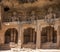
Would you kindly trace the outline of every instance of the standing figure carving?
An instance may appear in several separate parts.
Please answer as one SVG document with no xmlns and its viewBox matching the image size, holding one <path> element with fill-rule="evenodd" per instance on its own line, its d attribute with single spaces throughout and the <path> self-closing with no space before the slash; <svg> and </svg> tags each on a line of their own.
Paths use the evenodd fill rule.
<svg viewBox="0 0 60 52">
<path fill-rule="evenodd" d="M 48 9 L 48 13 L 45 17 L 45 19 L 49 25 L 50 25 L 54 24 L 54 21 L 56 17 L 56 15 L 57 14 L 53 13 L 53 9 L 51 7 Z"/>
</svg>

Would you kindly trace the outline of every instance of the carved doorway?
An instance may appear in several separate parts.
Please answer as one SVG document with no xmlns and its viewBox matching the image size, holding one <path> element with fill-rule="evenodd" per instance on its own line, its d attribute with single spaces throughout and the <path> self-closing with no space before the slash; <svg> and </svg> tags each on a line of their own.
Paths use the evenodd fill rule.
<svg viewBox="0 0 60 52">
<path fill-rule="evenodd" d="M 30 27 L 26 29 L 24 29 L 24 33 L 23 40 L 24 38 L 23 42 L 24 40 L 23 45 L 23 47 L 27 48 L 25 47 L 30 48 L 35 48 L 36 46 L 36 32 L 34 28 L 30 28 Z"/>
<path fill-rule="evenodd" d="M 7 30 L 6 29 L 5 36 L 5 44 L 9 44 L 11 42 L 17 43 L 18 41 L 18 32 L 15 28 L 11 28 Z"/>
<path fill-rule="evenodd" d="M 55 27 L 48 26 L 44 28 L 43 27 L 41 34 L 41 38 L 42 48 L 48 48 L 46 49 L 51 48 L 56 48 L 57 38 L 57 31 L 53 28 Z"/>
</svg>

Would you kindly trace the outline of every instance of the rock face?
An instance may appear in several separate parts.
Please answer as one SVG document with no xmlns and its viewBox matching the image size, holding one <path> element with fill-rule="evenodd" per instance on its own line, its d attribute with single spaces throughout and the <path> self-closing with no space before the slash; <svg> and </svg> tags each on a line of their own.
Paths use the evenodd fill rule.
<svg viewBox="0 0 60 52">
<path fill-rule="evenodd" d="M 4 12 L 3 13 L 4 13 L 4 18 L 3 18 L 3 21 L 8 20 L 9 18 L 13 17 L 13 12 L 16 12 L 17 13 L 16 16 L 21 22 L 22 20 L 30 20 L 30 17 L 32 16 L 32 11 L 34 11 L 35 14 L 34 14 L 36 17 L 35 19 L 37 18 L 37 19 L 43 19 L 47 12 L 47 9 L 45 9 L 49 7 L 49 5 L 52 5 L 53 8 L 54 8 L 54 11 L 56 11 L 56 9 L 55 8 L 57 8 L 58 6 L 55 7 L 55 5 L 57 5 L 57 3 L 59 3 L 60 1 L 57 0 L 1 0 L 0 4 L 3 6 L 3 10 Z M 20 18 L 20 17 L 23 17 L 23 18 Z M 8 19 L 5 18 L 8 18 Z M 58 9 L 57 9 L 58 10 Z M 8 14 L 8 15 L 7 15 Z M 7 16 L 7 17 L 6 16 Z"/>
<path fill-rule="evenodd" d="M 29 3 L 30 3 L 35 5 L 40 6 L 42 5 L 55 3 L 60 2 L 60 1 L 54 0 L 1 0 L 0 3 L 3 3 L 4 6 L 7 6 L 12 7 L 14 5 L 16 7 L 22 4 L 26 4 L 27 3 L 26 7 Z M 36 4 L 34 4 L 34 3 L 35 3 Z"/>
<path fill-rule="evenodd" d="M 37 17 L 33 17 L 35 20 L 36 18 L 39 19 L 43 19 L 47 12 L 47 9 L 45 9 L 49 7 L 49 5 L 52 5 L 55 10 L 54 9 L 54 13 L 56 11 L 55 6 L 57 3 L 60 3 L 56 0 L 3 0 L 0 2 L 3 7 L 3 9 L 4 13 L 3 11 L 4 15 L 3 21 L 4 21 L 8 20 L 6 21 L 11 20 L 12 16 L 13 18 L 13 13 L 16 12 L 17 13 L 16 15 L 17 19 L 16 17 L 17 22 L 19 18 L 20 21 L 25 20 L 30 20 L 32 15 L 32 11 L 34 11 L 35 14 L 33 15 Z M 30 2 L 34 1 L 33 2 L 33 3 Z M 58 7 L 57 5 L 56 9 Z M 7 17 L 6 18 L 6 16 L 7 16 Z"/>
<path fill-rule="evenodd" d="M 18 30 L 18 33 L 15 34 L 15 35 L 14 35 L 14 33 L 17 32 L 13 30 L 13 35 L 15 36 L 14 38 L 14 41 L 15 41 L 16 34 L 18 34 L 19 33 L 20 34 L 22 35 L 24 30 L 25 30 L 25 28 L 29 28 L 30 26 L 32 28 L 34 27 L 34 31 L 36 30 L 37 31 L 37 37 L 39 37 L 39 38 L 37 38 L 37 45 L 33 45 L 33 43 L 31 43 L 32 41 L 31 42 L 29 41 L 30 43 L 27 44 L 26 46 L 24 45 L 23 47 L 26 47 L 26 46 L 28 47 L 27 45 L 29 45 L 29 47 L 33 47 L 34 48 L 34 47 L 40 48 L 40 43 L 42 42 L 40 41 L 41 39 L 40 38 L 41 36 L 39 37 L 40 31 L 41 31 L 39 28 L 40 28 L 40 25 L 41 25 L 41 30 L 43 28 L 43 25 L 45 27 L 45 24 L 46 24 L 46 26 L 48 26 L 47 23 L 44 20 L 43 21 L 39 21 L 40 19 L 45 19 L 45 16 L 48 14 L 48 9 L 49 7 L 52 7 L 53 11 L 54 14 L 57 14 L 58 13 L 60 17 L 60 9 L 58 10 L 58 7 L 60 7 L 60 6 L 58 5 L 59 3 L 57 0 L 2 0 L 0 3 L 0 4 L 2 6 L 3 9 L 2 9 L 2 14 L 3 14 L 2 16 L 4 17 L 1 17 L 3 22 L 11 22 L 11 23 L 8 23 L 6 24 L 6 23 L 5 24 L 2 24 L 3 26 L 2 26 L 2 29 L 0 33 L 1 34 L 1 37 L 0 38 L 1 38 L 1 43 L 4 43 L 5 41 L 4 41 L 4 36 L 6 39 L 5 34 L 8 34 L 8 33 L 5 33 L 7 29 L 9 29 L 9 28 L 16 28 Z M 18 22 L 22 21 L 22 22 L 25 22 L 21 24 L 20 23 L 18 24 Z M 21 43 L 19 42 L 18 46 L 21 48 L 20 44 L 21 45 Z M 56 25 L 58 25 L 59 24 L 59 21 L 56 22 Z M 10 42 L 10 34 L 8 38 L 9 38 L 9 42 Z M 34 20 L 36 20 L 36 23 L 34 23 Z M 36 39 L 35 38 L 32 38 L 32 39 L 35 39 L 35 40 L 32 40 L 35 41 Z M 36 34 L 36 32 L 34 32 L 33 34 Z M 21 39 L 24 39 L 22 38 L 23 36 L 22 36 Z M 52 15 L 49 15 L 49 16 L 52 16 Z M 26 23 L 28 21 L 29 23 Z M 16 40 L 17 40 L 18 36 L 17 37 Z M 25 40 L 22 40 L 22 42 Z M 47 46 L 50 46 L 50 45 L 47 45 Z M 51 47 L 54 47 L 54 46 L 51 46 Z M 55 25 L 54 27 L 56 27 Z M 57 26 L 57 28 L 59 27 Z M 31 33 L 33 32 L 31 31 Z M 12 38 L 13 36 L 11 36 Z M 3 37 L 2 39 L 1 37 Z M 6 41 L 8 42 L 8 41 L 7 41 L 8 39 Z M 37 26 L 36 26 L 37 23 Z M 14 44 L 13 47 L 14 47 Z M 34 1 L 32 2 L 32 1 Z M 36 19 L 38 19 L 36 20 Z M 49 22 L 51 22 L 49 21 Z M 21 38 L 19 37 L 19 38 Z M 13 39 L 11 38 L 11 39 Z M 52 39 L 50 38 L 50 39 Z M 60 40 L 58 39 L 58 40 Z M 59 11 L 59 12 L 58 11 Z M 1 12 L 0 12 L 1 13 Z M 37 20 L 38 20 L 38 21 Z M 17 23 L 16 22 L 17 22 Z M 33 23 L 32 23 L 33 22 Z M 57 23 L 58 22 L 58 23 Z M 24 24 L 25 23 L 25 24 Z M 34 23 L 34 24 L 33 23 Z M 30 25 L 29 25 L 30 24 Z M 37 28 L 38 27 L 38 28 Z M 45 29 L 44 29 L 45 30 Z M 10 31 L 10 30 L 9 31 Z M 28 32 L 28 31 L 27 31 Z M 45 31 L 44 31 L 45 32 Z M 48 33 L 49 34 L 49 33 Z M 31 34 L 32 35 L 32 34 Z M 7 35 L 6 35 L 7 36 Z M 29 35 L 30 36 L 30 35 Z M 35 35 L 34 35 L 35 36 Z M 59 36 L 59 35 L 58 35 Z M 58 37 L 59 38 L 59 37 Z M 59 42 L 59 41 L 58 42 Z M 35 43 L 35 42 L 34 42 Z M 39 44 L 38 43 L 39 43 Z M 11 44 L 12 45 L 12 44 Z M 16 46 L 16 45 L 15 45 Z M 33 45 L 33 46 L 32 45 Z M 45 46 L 45 45 L 44 45 Z"/>
</svg>

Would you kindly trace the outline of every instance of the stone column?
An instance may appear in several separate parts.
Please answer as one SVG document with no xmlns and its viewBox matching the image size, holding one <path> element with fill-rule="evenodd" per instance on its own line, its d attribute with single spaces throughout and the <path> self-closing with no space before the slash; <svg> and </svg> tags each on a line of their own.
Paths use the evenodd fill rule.
<svg viewBox="0 0 60 52">
<path fill-rule="evenodd" d="M 57 48 L 59 48 L 59 38 L 60 40 L 59 33 L 59 26 L 57 29 Z"/>
<path fill-rule="evenodd" d="M 11 30 L 11 43 L 14 39 L 14 35 L 13 37 L 14 33 L 13 35 L 13 30 Z"/>
<path fill-rule="evenodd" d="M 19 24 L 18 27 L 19 31 L 18 36 L 18 47 L 21 48 L 22 40 L 22 36 L 21 38 L 22 32 L 22 26 L 21 25 L 23 24 Z"/>
<path fill-rule="evenodd" d="M 50 34 L 48 29 L 47 34 L 47 39 L 49 43 L 50 37 L 49 39 Z"/>
<path fill-rule="evenodd" d="M 30 30 L 30 41 L 32 41 L 32 34 L 33 36 L 32 30 Z"/>
<path fill-rule="evenodd" d="M 52 29 L 51 27 L 50 33 L 51 31 L 50 35 L 51 33 L 51 43 L 53 39 L 54 28 L 53 30 L 54 26 Z"/>
<path fill-rule="evenodd" d="M 22 26 L 21 33 L 21 41 L 23 45 L 24 42 L 24 30 Z"/>
<path fill-rule="evenodd" d="M 37 35 L 36 44 L 36 48 L 39 48 L 37 49 L 41 48 L 41 31 L 39 30 L 41 30 L 39 25 L 37 20 L 36 31 L 37 29 Z"/>
<path fill-rule="evenodd" d="M 35 32 L 33 32 L 33 42 L 35 42 Z"/>
<path fill-rule="evenodd" d="M 14 43 L 16 40 L 16 31 L 14 31 Z"/>
</svg>

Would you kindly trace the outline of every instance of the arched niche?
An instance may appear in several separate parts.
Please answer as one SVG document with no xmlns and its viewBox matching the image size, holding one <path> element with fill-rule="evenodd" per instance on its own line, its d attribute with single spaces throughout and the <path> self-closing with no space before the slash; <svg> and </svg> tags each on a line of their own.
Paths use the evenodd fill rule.
<svg viewBox="0 0 60 52">
<path fill-rule="evenodd" d="M 5 44 L 9 44 L 11 42 L 17 43 L 18 41 L 18 33 L 17 29 L 13 28 L 10 28 L 6 30 L 5 33 Z"/>
</svg>

